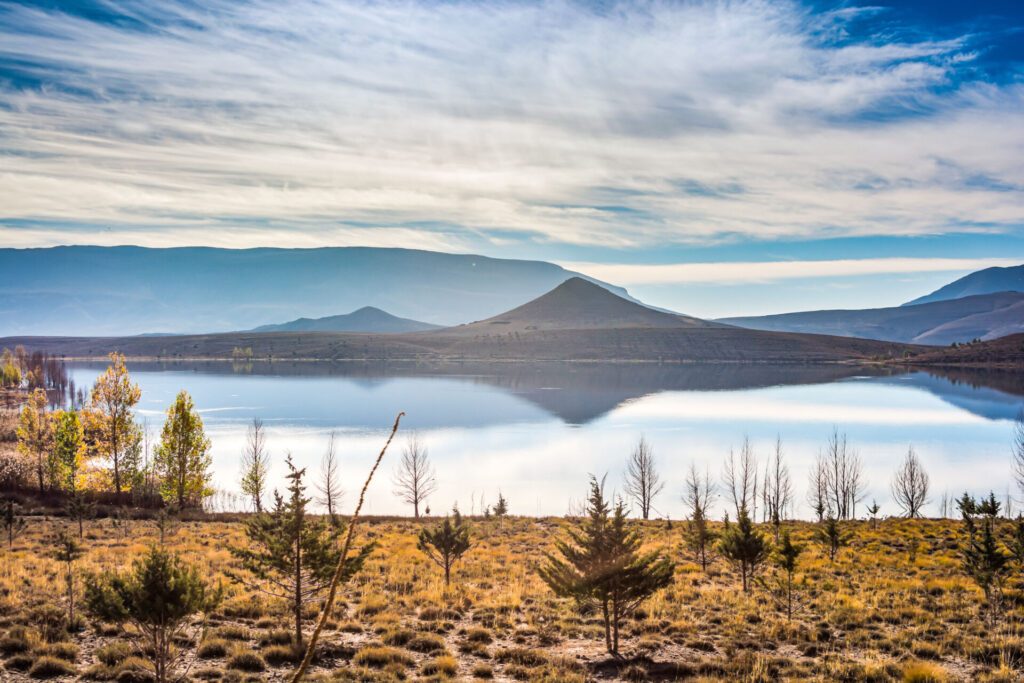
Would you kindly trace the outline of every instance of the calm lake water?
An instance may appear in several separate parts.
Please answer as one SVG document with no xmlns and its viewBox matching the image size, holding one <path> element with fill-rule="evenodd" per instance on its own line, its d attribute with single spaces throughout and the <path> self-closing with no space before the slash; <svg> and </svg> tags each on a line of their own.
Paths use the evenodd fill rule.
<svg viewBox="0 0 1024 683">
<path fill-rule="evenodd" d="M 748 435 L 763 462 L 780 435 L 798 494 L 797 515 L 810 516 L 804 497 L 808 468 L 835 425 L 862 455 L 868 480 L 868 499 L 877 498 L 884 514 L 896 513 L 888 492 L 891 473 L 912 443 L 931 476 L 933 514 L 944 491 L 1006 494 L 1010 489 L 1010 448 L 1014 417 L 1024 404 L 1024 378 L 1006 373 L 962 373 L 952 376 L 867 371 L 863 368 L 735 365 L 695 366 L 549 364 L 536 366 L 322 364 L 128 363 L 144 394 L 137 411 L 156 440 L 167 407 L 181 388 L 191 392 L 212 442 L 216 487 L 228 492 L 237 492 L 238 466 L 247 426 L 255 416 L 264 419 L 273 460 L 272 481 L 283 489 L 284 456 L 287 452 L 314 477 L 331 431 L 335 432 L 347 494 L 343 504 L 348 510 L 398 411 L 406 411 L 399 436 L 370 490 L 366 510 L 372 514 L 410 513 L 392 494 L 391 474 L 407 434 L 415 430 L 428 448 L 437 472 L 438 492 L 428 501 L 433 512 L 444 512 L 457 502 L 462 512 L 478 512 L 502 490 L 515 515 L 561 515 L 586 493 L 587 473 L 608 474 L 609 486 L 620 490 L 624 460 L 642 434 L 652 446 L 667 486 L 654 505 L 660 514 L 678 518 L 685 514 L 679 493 L 691 461 L 719 476 L 723 458 Z M 90 386 L 105 364 L 72 364 L 71 375 L 78 386 Z"/>
</svg>

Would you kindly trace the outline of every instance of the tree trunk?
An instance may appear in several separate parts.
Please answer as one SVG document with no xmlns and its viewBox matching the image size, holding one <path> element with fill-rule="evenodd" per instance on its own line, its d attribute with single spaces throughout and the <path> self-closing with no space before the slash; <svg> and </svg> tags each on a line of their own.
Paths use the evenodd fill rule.
<svg viewBox="0 0 1024 683">
<path fill-rule="evenodd" d="M 605 630 L 606 649 L 609 653 L 613 653 L 610 628 L 610 618 L 607 598 L 602 603 L 602 611 Z"/>
<path fill-rule="evenodd" d="M 111 453 L 113 461 L 114 477 L 115 499 L 120 501 L 121 487 L 121 478 L 120 474 L 117 430 L 116 425 L 117 419 L 115 415 L 111 429 Z"/>
<path fill-rule="evenodd" d="M 413 500 L 414 508 L 414 517 L 415 519 L 419 519 L 420 515 L 419 514 L 418 499 Z"/>
<path fill-rule="evenodd" d="M 298 538 L 296 539 L 295 572 L 294 617 L 295 619 L 295 643 L 297 648 L 301 649 L 302 645 L 302 576 L 301 553 L 301 546 Z"/>
</svg>

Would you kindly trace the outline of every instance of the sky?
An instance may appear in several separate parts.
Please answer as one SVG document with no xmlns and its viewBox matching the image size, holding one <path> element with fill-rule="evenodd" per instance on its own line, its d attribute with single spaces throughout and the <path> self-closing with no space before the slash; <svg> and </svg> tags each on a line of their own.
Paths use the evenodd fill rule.
<svg viewBox="0 0 1024 683">
<path fill-rule="evenodd" d="M 824 308 L 898 305 L 978 268 L 1024 263 L 1024 4 L 1016 0 L 877 0 L 857 2 L 731 0 L 674 2 L 454 1 L 92 1 L 0 2 L 0 246 L 31 247 L 71 244 L 174 246 L 394 246 L 552 261 L 623 286 L 650 303 L 706 317 Z"/>
</svg>

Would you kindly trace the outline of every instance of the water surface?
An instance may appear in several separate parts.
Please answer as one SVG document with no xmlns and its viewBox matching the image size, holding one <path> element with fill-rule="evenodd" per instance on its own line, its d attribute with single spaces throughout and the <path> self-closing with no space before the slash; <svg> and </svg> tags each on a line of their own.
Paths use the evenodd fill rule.
<svg viewBox="0 0 1024 683">
<path fill-rule="evenodd" d="M 943 492 L 1008 493 L 1012 421 L 1024 403 L 1024 378 L 1008 373 L 962 372 L 944 375 L 835 366 L 588 364 L 416 365 L 289 363 L 129 363 L 129 369 L 144 393 L 137 411 L 155 439 L 167 407 L 181 388 L 191 392 L 212 441 L 216 487 L 235 493 L 246 426 L 257 416 L 265 422 L 274 463 L 271 480 L 282 487 L 286 452 L 314 478 L 330 433 L 335 431 L 349 507 L 398 410 L 406 412 L 400 437 L 368 495 L 367 510 L 374 514 L 409 513 L 392 493 L 391 473 L 406 435 L 415 430 L 427 446 L 437 471 L 438 491 L 429 501 L 433 512 L 445 511 L 457 502 L 462 511 L 478 512 L 502 490 L 515 514 L 562 514 L 585 493 L 587 474 L 607 475 L 610 487 L 620 489 L 624 460 L 642 434 L 653 446 L 666 486 L 655 506 L 660 514 L 678 518 L 685 513 L 679 494 L 691 461 L 719 476 L 723 459 L 748 436 L 763 461 L 780 436 L 797 490 L 799 516 L 810 515 L 804 497 L 808 467 L 834 427 L 846 433 L 865 463 L 869 500 L 876 497 L 885 513 L 896 513 L 888 492 L 891 473 L 912 443 L 932 478 L 933 513 Z M 79 386 L 90 386 L 104 364 L 71 364 L 71 376 Z"/>
</svg>

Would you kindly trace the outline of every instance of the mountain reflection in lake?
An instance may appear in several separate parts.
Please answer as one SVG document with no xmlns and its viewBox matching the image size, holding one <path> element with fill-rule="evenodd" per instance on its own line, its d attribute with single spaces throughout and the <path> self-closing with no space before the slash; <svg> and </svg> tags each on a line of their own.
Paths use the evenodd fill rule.
<svg viewBox="0 0 1024 683">
<path fill-rule="evenodd" d="M 275 464 L 271 479 L 283 487 L 283 458 L 288 451 L 314 480 L 329 433 L 335 430 L 351 503 L 398 410 L 406 411 L 402 432 L 418 431 L 437 469 L 439 489 L 430 502 L 434 514 L 444 512 L 457 502 L 464 512 L 478 512 L 502 490 L 515 514 L 564 514 L 570 501 L 584 495 L 587 474 L 608 475 L 609 485 L 618 490 L 625 458 L 641 434 L 652 444 L 667 486 L 655 504 L 659 514 L 679 518 L 684 512 L 679 492 L 691 461 L 718 477 L 723 457 L 748 435 L 763 460 L 781 435 L 797 492 L 797 515 L 809 515 L 804 495 L 808 468 L 834 426 L 847 433 L 864 460 L 869 485 L 867 499 L 876 498 L 888 515 L 896 512 L 888 494 L 891 471 L 912 443 L 931 474 L 933 513 L 942 492 L 1007 493 L 1012 422 L 1024 401 L 1024 377 L 1010 373 L 958 372 L 944 375 L 836 365 L 813 365 L 499 364 L 393 364 L 251 363 L 208 363 L 128 363 L 144 394 L 138 412 L 156 439 L 167 406 L 180 388 L 191 392 L 212 440 L 216 487 L 237 490 L 238 464 L 247 425 L 255 416 L 264 419 Z M 390 472 L 400 455 L 395 447 L 370 491 L 367 504 L 370 514 L 408 513 L 392 494 Z M 89 386 L 105 366 L 98 363 L 71 363 L 71 376 L 79 386 Z"/>
</svg>

